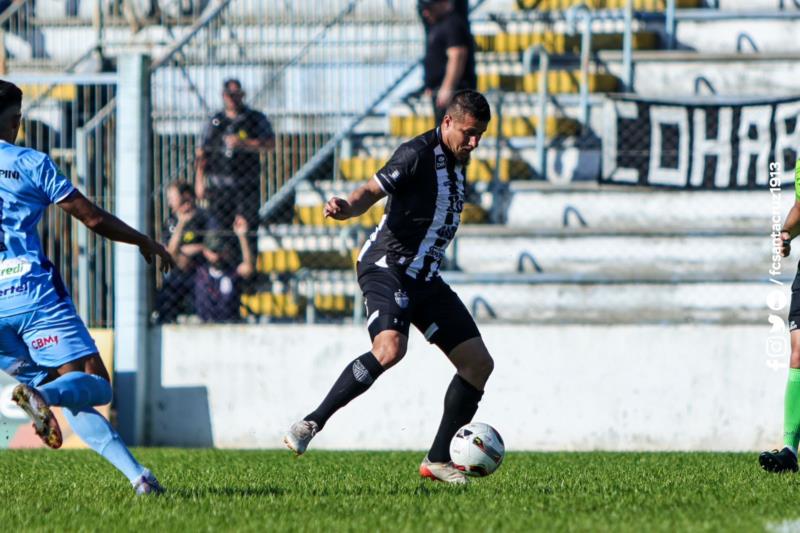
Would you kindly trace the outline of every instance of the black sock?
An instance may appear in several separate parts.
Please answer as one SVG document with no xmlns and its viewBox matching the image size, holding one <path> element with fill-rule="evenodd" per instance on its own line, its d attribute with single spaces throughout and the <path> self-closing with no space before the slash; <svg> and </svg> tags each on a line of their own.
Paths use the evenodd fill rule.
<svg viewBox="0 0 800 533">
<path fill-rule="evenodd" d="M 367 352 L 354 360 L 347 366 L 336 381 L 328 394 L 318 408 L 303 419 L 316 422 L 321 430 L 330 417 L 339 409 L 343 407 L 352 400 L 366 391 L 383 372 L 383 368 L 377 359 L 371 352 Z"/>
<path fill-rule="evenodd" d="M 456 374 L 447 389 L 444 402 L 444 413 L 436 436 L 428 454 L 428 459 L 433 462 L 447 462 L 451 460 L 449 449 L 450 443 L 457 430 L 471 421 L 476 412 L 483 393 Z"/>
</svg>

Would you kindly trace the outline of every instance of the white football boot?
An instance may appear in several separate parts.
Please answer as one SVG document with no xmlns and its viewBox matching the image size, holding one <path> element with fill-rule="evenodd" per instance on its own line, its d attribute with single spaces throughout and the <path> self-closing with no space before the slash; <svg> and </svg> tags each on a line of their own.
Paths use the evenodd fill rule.
<svg viewBox="0 0 800 533">
<path fill-rule="evenodd" d="M 136 495 L 157 495 L 162 494 L 164 490 L 154 475 L 149 469 L 145 469 L 141 476 L 132 484 L 135 491 Z"/>
<path fill-rule="evenodd" d="M 313 421 L 302 420 L 293 424 L 284 437 L 283 441 L 287 447 L 297 455 L 301 455 L 305 452 L 310 441 L 315 436 L 319 429 L 317 423 Z"/>
<path fill-rule="evenodd" d="M 440 463 L 432 462 L 426 457 L 420 465 L 419 470 L 421 477 L 453 484 L 468 484 L 468 479 L 464 472 L 455 467 L 452 462 Z"/>
</svg>

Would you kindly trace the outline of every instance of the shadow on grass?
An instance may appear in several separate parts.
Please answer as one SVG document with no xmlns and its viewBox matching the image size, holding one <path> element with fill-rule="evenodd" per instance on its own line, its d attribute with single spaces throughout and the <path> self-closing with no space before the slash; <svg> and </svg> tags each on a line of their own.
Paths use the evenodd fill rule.
<svg viewBox="0 0 800 533">
<path fill-rule="evenodd" d="M 286 493 L 285 489 L 270 485 L 265 486 L 247 487 L 210 487 L 187 489 L 178 488 L 169 490 L 169 494 L 182 498 L 192 498 L 210 496 L 247 497 L 281 496 Z"/>
</svg>

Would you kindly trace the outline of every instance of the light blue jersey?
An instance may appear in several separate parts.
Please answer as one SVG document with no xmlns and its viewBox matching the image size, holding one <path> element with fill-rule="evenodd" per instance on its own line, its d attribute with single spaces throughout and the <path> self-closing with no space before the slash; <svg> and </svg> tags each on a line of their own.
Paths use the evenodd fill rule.
<svg viewBox="0 0 800 533">
<path fill-rule="evenodd" d="M 52 263 L 45 256 L 38 236 L 37 227 L 43 213 L 50 204 L 61 201 L 74 191 L 74 187 L 46 154 L 0 141 L 0 317 L 11 316 L 54 304 L 68 295 Z"/>
</svg>

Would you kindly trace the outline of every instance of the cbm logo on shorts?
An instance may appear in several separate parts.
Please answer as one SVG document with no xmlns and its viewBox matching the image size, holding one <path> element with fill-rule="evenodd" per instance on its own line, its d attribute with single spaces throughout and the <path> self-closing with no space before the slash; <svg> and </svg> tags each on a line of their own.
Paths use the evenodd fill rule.
<svg viewBox="0 0 800 533">
<path fill-rule="evenodd" d="M 435 166 L 436 170 L 442 169 L 446 167 L 446 156 L 442 154 L 436 155 Z"/>
<path fill-rule="evenodd" d="M 58 336 L 49 336 L 36 339 L 31 343 L 31 347 L 37 350 L 40 350 L 49 346 L 58 344 L 59 341 Z"/>
</svg>

